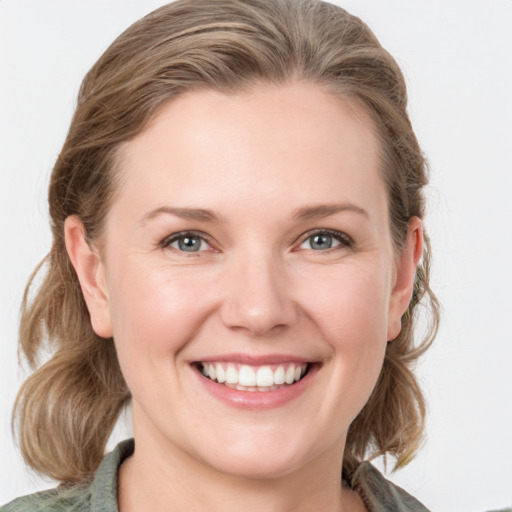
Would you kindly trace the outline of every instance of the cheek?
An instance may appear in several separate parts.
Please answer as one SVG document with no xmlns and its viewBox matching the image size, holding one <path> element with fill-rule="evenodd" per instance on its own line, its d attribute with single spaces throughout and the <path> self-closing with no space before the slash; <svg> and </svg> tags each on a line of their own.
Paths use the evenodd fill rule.
<svg viewBox="0 0 512 512">
<path fill-rule="evenodd" d="M 171 359 L 188 343 L 211 309 L 209 298 L 202 294 L 198 282 L 176 272 L 172 276 L 163 268 L 147 270 L 132 267 L 129 273 L 119 272 L 112 287 L 111 304 L 111 312 L 114 338 L 123 370 L 135 369 L 145 361 L 150 363 L 162 357 Z M 131 279 L 123 278 L 123 275 L 131 275 Z"/>
<path fill-rule="evenodd" d="M 332 370 L 327 394 L 328 400 L 323 404 L 348 415 L 342 419 L 352 422 L 365 404 L 374 388 L 381 370 L 387 344 L 388 311 L 390 291 L 388 274 L 354 269 L 350 272 L 331 276 L 314 301 L 310 301 L 309 313 L 321 330 L 324 340 L 328 343 L 332 356 L 329 362 Z"/>
<path fill-rule="evenodd" d="M 308 307 L 309 313 L 321 327 L 327 339 L 334 349 L 351 350 L 357 351 L 386 342 L 390 293 L 389 273 L 383 271 L 378 267 L 371 270 L 357 266 L 346 267 L 341 271 L 332 273 L 322 280 L 322 284 L 316 292 L 312 294 Z"/>
</svg>

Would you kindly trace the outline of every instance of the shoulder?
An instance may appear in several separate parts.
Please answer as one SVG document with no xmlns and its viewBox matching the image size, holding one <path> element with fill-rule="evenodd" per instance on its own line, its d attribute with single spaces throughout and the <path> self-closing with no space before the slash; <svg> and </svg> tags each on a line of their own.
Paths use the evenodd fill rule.
<svg viewBox="0 0 512 512">
<path fill-rule="evenodd" d="M 369 462 L 362 462 L 351 475 L 349 479 L 350 486 L 358 493 L 369 510 L 383 512 L 430 512 L 427 508 L 404 490 L 388 480 Z M 488 512 L 512 512 L 512 507 L 511 507 Z"/>
<path fill-rule="evenodd" d="M 123 461 L 133 453 L 134 447 L 133 439 L 121 443 L 111 452 L 103 460 L 90 483 L 86 485 L 67 487 L 61 486 L 55 489 L 49 490 L 19 498 L 0 508 L 0 512 L 117 512 L 117 476 L 119 468 Z"/>
<path fill-rule="evenodd" d="M 405 491 L 388 480 L 369 462 L 362 462 L 356 469 L 350 477 L 350 486 L 359 493 L 365 504 L 369 510 L 389 511 L 398 512 L 428 512 L 428 509 L 417 500 Z"/>
<path fill-rule="evenodd" d="M 76 487 L 72 489 L 54 489 L 33 494 L 15 499 L 15 500 L 0 508 L 0 512 L 69 512 L 73 511 L 80 512 L 90 510 L 90 499 L 91 495 L 88 488 L 80 488 Z"/>
</svg>

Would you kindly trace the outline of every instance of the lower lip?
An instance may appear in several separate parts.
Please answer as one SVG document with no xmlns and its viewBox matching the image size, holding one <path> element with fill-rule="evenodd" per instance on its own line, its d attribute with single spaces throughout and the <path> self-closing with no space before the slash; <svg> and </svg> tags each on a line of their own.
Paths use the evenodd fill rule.
<svg viewBox="0 0 512 512">
<path fill-rule="evenodd" d="M 197 369 L 194 370 L 201 383 L 207 391 L 215 398 L 231 406 L 243 409 L 270 409 L 279 407 L 284 405 L 300 396 L 310 384 L 318 370 L 317 365 L 313 365 L 305 376 L 299 381 L 291 385 L 285 386 L 275 390 L 267 391 L 240 391 L 218 383 L 206 377 Z"/>
</svg>

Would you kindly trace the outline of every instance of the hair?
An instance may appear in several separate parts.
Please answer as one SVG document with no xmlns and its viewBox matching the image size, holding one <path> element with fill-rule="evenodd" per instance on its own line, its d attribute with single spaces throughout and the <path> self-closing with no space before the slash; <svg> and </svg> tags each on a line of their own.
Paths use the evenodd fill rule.
<svg viewBox="0 0 512 512">
<path fill-rule="evenodd" d="M 279 85 L 299 81 L 319 85 L 335 96 L 355 103 L 373 120 L 381 143 L 382 173 L 389 197 L 390 229 L 397 252 L 402 249 L 411 217 L 425 217 L 424 186 L 428 183 L 426 163 L 407 114 L 407 96 L 404 78 L 395 61 L 360 19 L 331 4 L 315 0 L 181 0 L 160 8 L 135 23 L 115 40 L 84 78 L 67 138 L 53 170 L 48 192 L 53 240 L 50 252 L 33 273 L 25 290 L 20 330 L 20 350 L 34 371 L 20 389 L 12 416 L 22 453 L 29 466 L 64 483 L 86 482 L 96 470 L 104 454 L 106 444 L 122 408 L 129 403 L 130 395 L 119 366 L 113 342 L 95 335 L 76 274 L 66 253 L 63 224 L 69 215 L 79 215 L 89 242 L 98 241 L 116 190 L 118 148 L 141 132 L 167 102 L 191 90 L 211 89 L 232 93 L 242 92 L 260 83 Z M 388 344 L 381 374 L 371 397 L 349 429 L 343 461 L 343 472 L 348 475 L 363 458 L 389 454 L 396 459 L 395 468 L 410 462 L 421 442 L 426 411 L 424 397 L 411 369 L 435 337 L 439 315 L 438 303 L 429 286 L 430 246 L 426 233 L 424 255 L 417 271 L 413 294 L 398 337 Z M 420 303 L 430 312 L 425 334 L 417 341 L 413 333 Z M 40 355 L 50 348 L 52 356 L 40 366 Z M 35 288 L 34 277 L 44 271 L 41 285 Z"/>
</svg>

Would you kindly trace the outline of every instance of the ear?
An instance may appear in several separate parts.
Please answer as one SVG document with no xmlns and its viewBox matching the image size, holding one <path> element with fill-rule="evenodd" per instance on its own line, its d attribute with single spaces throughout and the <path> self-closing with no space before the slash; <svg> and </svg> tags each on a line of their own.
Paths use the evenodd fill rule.
<svg viewBox="0 0 512 512">
<path fill-rule="evenodd" d="M 112 336 L 112 331 L 107 286 L 106 286 L 104 265 L 97 250 L 89 244 L 86 238 L 85 230 L 81 219 L 76 215 L 66 217 L 64 226 L 65 242 L 68 255 L 78 277 L 83 295 L 89 311 L 93 330 L 99 337 L 108 338 Z"/>
<path fill-rule="evenodd" d="M 395 281 L 393 287 L 390 303 L 388 322 L 388 340 L 393 340 L 398 336 L 401 330 L 401 318 L 408 308 L 411 298 L 415 282 L 416 270 L 423 252 L 423 232 L 421 220 L 417 217 L 412 217 L 409 222 L 407 235 L 404 247 L 397 260 Z"/>
</svg>

